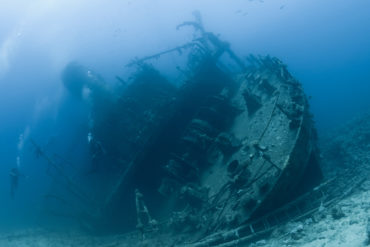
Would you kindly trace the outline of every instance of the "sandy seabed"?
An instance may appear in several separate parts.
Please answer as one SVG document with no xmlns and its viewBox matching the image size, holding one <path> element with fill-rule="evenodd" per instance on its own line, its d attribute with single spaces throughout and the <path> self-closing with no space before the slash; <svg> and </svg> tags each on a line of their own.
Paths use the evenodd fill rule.
<svg viewBox="0 0 370 247">
<path fill-rule="evenodd" d="M 310 217 L 298 222 L 291 222 L 276 229 L 269 238 L 260 240 L 254 243 L 241 245 L 239 246 L 284 247 L 294 246 L 307 247 L 356 247 L 367 246 L 367 223 L 370 216 L 370 180 L 368 180 L 352 195 L 338 203 L 336 207 L 341 209 L 342 214 L 337 217 L 333 216 L 333 209 L 322 208 L 321 211 Z M 38 229 L 29 229 L 17 232 L 7 233 L 3 233 L 0 237 L 0 246 L 5 247 L 99 247 L 154 246 L 161 246 L 161 244 L 140 240 L 139 235 L 121 235 L 98 237 L 75 232 L 76 233 L 62 233 L 54 232 Z M 164 241 L 162 246 L 169 246 Z"/>
<path fill-rule="evenodd" d="M 333 215 L 333 208 L 329 209 L 322 208 L 321 211 L 309 218 L 298 222 L 291 222 L 275 230 L 272 234 L 269 239 L 258 241 L 250 246 L 275 247 L 283 246 L 286 247 L 290 246 L 311 247 L 355 247 L 368 246 L 367 226 L 370 215 L 370 182 L 368 179 L 356 193 L 340 202 L 335 208 L 342 210 L 342 215 L 337 216 Z"/>
</svg>

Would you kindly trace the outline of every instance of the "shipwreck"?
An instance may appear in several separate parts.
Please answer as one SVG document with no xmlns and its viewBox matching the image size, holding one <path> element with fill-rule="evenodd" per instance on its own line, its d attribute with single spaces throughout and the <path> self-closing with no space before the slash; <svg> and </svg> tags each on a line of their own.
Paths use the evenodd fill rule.
<svg viewBox="0 0 370 247">
<path fill-rule="evenodd" d="M 142 232 L 167 229 L 172 233 L 193 233 L 191 239 L 203 237 L 215 232 L 238 227 L 263 216 L 305 193 L 318 184 L 322 177 L 319 164 L 319 152 L 317 146 L 317 137 L 308 101 L 300 84 L 289 72 L 286 65 L 275 57 L 251 55 L 243 59 L 233 52 L 229 44 L 212 33 L 205 31 L 199 17 L 193 22 L 185 22 L 177 28 L 194 28 L 197 37 L 190 43 L 140 59 L 135 59 L 127 66 L 136 70 L 128 80 L 117 77 L 121 84 L 118 90 L 109 90 L 99 76 L 82 66 L 75 64 L 68 65 L 63 73 L 63 81 L 67 89 L 76 97 L 82 97 L 84 89 L 88 88 L 90 109 L 89 141 L 92 166 L 101 169 L 84 180 L 84 186 L 69 181 L 69 189 L 76 194 L 77 188 L 88 188 L 87 184 L 93 185 L 94 189 L 84 192 L 83 202 L 84 216 L 79 218 L 86 228 L 113 231 L 130 231 L 139 228 Z M 155 62 L 174 52 L 186 58 L 184 67 L 176 67 L 179 75 L 176 82 L 166 77 L 155 66 Z M 82 198 L 81 192 L 75 197 Z"/>
</svg>

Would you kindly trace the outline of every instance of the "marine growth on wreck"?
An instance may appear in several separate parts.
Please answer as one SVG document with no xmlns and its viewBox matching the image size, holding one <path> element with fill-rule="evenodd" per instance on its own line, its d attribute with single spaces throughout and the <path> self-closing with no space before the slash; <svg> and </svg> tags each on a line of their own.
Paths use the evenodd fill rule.
<svg viewBox="0 0 370 247">
<path fill-rule="evenodd" d="M 251 55 L 244 59 L 233 52 L 229 44 L 203 28 L 198 14 L 196 20 L 182 23 L 177 28 L 193 28 L 197 37 L 192 42 L 133 61 L 127 66 L 136 70 L 127 80 L 117 76 L 120 86 L 112 91 L 98 74 L 77 63 L 71 63 L 63 70 L 62 79 L 65 87 L 73 97 L 86 101 L 89 107 L 88 142 L 91 169 L 83 182 L 75 183 L 67 172 L 58 170 L 58 174 L 68 183 L 68 192 L 73 194 L 81 207 L 72 209 L 82 227 L 90 231 L 124 232 L 138 230 L 144 236 L 148 232 L 165 232 L 175 234 L 191 234 L 186 238 L 195 240 L 219 231 L 236 228 L 262 217 L 309 190 L 321 180 L 315 130 L 307 99 L 300 84 L 290 73 L 282 61 L 275 57 Z M 176 67 L 180 76 L 177 82 L 171 81 L 156 68 L 155 61 L 175 52 L 180 54 L 187 60 L 184 68 Z M 52 159 L 35 143 L 36 148 L 40 148 L 40 154 L 53 163 Z M 90 185 L 95 190 L 87 190 Z"/>
</svg>

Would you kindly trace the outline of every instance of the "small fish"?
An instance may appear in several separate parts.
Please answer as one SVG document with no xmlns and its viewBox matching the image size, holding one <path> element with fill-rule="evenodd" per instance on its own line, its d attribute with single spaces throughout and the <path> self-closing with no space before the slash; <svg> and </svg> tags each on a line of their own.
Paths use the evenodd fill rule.
<svg viewBox="0 0 370 247">
<path fill-rule="evenodd" d="M 281 5 L 280 8 L 280 10 L 284 9 L 286 5 Z"/>
<path fill-rule="evenodd" d="M 116 28 L 113 33 L 113 37 L 118 37 L 121 33 L 122 32 L 121 28 Z"/>
<path fill-rule="evenodd" d="M 120 77 L 119 76 L 115 76 L 116 79 L 124 85 L 126 84 L 125 80 L 124 80 Z"/>
</svg>

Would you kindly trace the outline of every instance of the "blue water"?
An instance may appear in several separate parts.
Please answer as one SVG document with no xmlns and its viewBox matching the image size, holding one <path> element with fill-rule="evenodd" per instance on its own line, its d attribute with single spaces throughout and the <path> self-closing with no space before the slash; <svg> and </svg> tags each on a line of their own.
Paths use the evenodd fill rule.
<svg viewBox="0 0 370 247">
<path fill-rule="evenodd" d="M 114 83 L 116 74 L 125 78 L 128 74 L 124 67 L 132 58 L 144 56 L 180 45 L 192 39 L 191 29 L 176 31 L 176 25 L 193 18 L 192 13 L 195 9 L 202 13 L 205 29 L 220 35 L 221 39 L 230 42 L 232 49 L 242 58 L 251 53 L 276 56 L 288 65 L 288 69 L 304 86 L 306 93 L 311 97 L 310 103 L 320 135 L 368 110 L 370 106 L 370 2 L 366 0 L 351 1 L 347 0 L 270 0 L 258 1 L 236 0 L 230 1 L 198 0 L 134 0 L 90 1 L 86 0 L 72 1 L 43 0 L 29 1 L 25 0 L 13 1 L 0 0 L 0 192 L 1 196 L 0 219 L 0 228 L 6 230 L 15 227 L 36 226 L 43 223 L 43 195 L 49 191 L 50 179 L 45 173 L 45 164 L 34 158 L 28 143 L 30 137 L 35 138 L 40 144 L 53 146 L 49 151 L 59 153 L 79 164 L 83 163 L 86 150 L 83 127 L 87 118 L 86 108 L 79 101 L 69 98 L 62 85 L 60 75 L 65 65 L 76 60 L 100 73 L 108 83 Z M 24 176 L 21 180 L 14 201 L 10 198 L 9 170 L 16 165 L 16 156 L 21 158 L 19 165 Z M 22 134 L 24 139 L 24 146 L 20 140 Z M 163 66 L 171 63 L 171 57 Z"/>
</svg>

